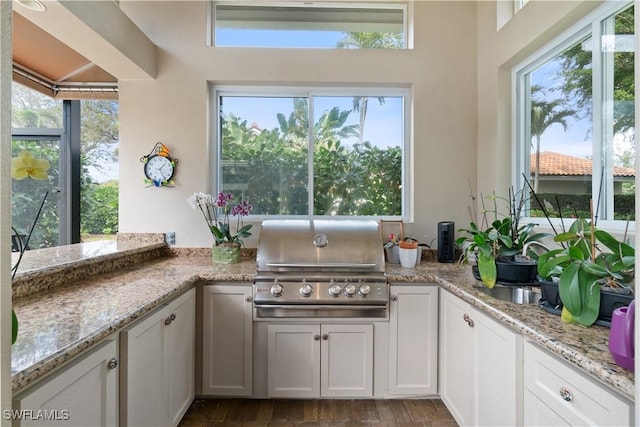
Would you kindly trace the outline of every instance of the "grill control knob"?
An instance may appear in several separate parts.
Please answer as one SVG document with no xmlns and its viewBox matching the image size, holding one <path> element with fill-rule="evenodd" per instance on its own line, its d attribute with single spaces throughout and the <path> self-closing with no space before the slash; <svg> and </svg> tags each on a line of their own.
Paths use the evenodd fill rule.
<svg viewBox="0 0 640 427">
<path fill-rule="evenodd" d="M 284 288 L 280 283 L 276 283 L 270 287 L 270 292 L 274 297 L 278 297 L 282 295 L 284 290 Z"/>
<path fill-rule="evenodd" d="M 300 288 L 299 293 L 304 297 L 308 297 L 312 294 L 313 290 L 313 288 L 311 285 L 307 284 L 303 284 Z"/>
<path fill-rule="evenodd" d="M 341 286 L 337 284 L 333 284 L 329 289 L 328 291 L 330 295 L 334 297 L 338 297 L 340 294 L 342 290 Z"/>
<path fill-rule="evenodd" d="M 365 284 L 366 285 L 361 285 L 359 288 L 359 294 L 364 297 L 368 296 L 370 294 L 371 290 L 370 286 Z"/>
<path fill-rule="evenodd" d="M 355 294 L 356 290 L 356 286 L 352 284 L 348 284 L 350 285 L 346 285 L 344 289 L 344 293 L 347 297 L 351 297 Z"/>
</svg>

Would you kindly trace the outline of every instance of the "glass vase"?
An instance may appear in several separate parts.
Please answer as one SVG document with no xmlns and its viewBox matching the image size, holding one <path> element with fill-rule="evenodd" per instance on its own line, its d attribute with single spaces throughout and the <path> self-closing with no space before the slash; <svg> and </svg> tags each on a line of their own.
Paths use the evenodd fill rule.
<svg viewBox="0 0 640 427">
<path fill-rule="evenodd" d="M 221 244 L 212 246 L 212 251 L 211 249 L 213 263 L 220 263 L 227 264 L 236 263 L 240 262 L 240 252 L 241 246 L 237 243 L 221 243 Z"/>
</svg>

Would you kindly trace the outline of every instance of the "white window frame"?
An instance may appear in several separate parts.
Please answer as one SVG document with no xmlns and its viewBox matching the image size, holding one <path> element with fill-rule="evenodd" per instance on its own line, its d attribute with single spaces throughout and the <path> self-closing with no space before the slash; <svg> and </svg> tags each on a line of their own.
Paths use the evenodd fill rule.
<svg viewBox="0 0 640 427">
<path fill-rule="evenodd" d="M 512 182 L 515 188 L 522 188 L 524 183 L 523 174 L 530 170 L 530 155 L 529 142 L 525 139 L 529 135 L 530 119 L 526 106 L 530 104 L 529 93 L 530 84 L 529 79 L 530 73 L 549 60 L 590 34 L 593 42 L 593 51 L 601 52 L 601 38 L 604 21 L 630 6 L 632 2 L 611 1 L 598 8 L 556 37 L 542 49 L 531 55 L 513 68 L 511 77 L 512 85 L 512 121 L 514 125 L 512 129 Z M 607 86 L 605 80 L 613 78 L 612 73 L 605 70 L 601 55 L 592 55 L 592 103 L 592 133 L 593 153 L 600 153 L 607 149 L 611 158 L 612 146 L 605 147 L 606 136 L 611 124 L 606 122 L 603 94 Z M 598 219 L 598 227 L 614 231 L 635 231 L 635 221 L 630 221 L 607 219 Z M 600 203 L 600 218 L 606 209 L 607 217 L 613 217 L 613 180 L 606 180 L 601 196 L 605 201 L 610 198 L 610 202 Z M 603 157 L 594 155 L 592 159 L 592 167 L 594 171 L 602 169 L 604 163 L 606 178 L 612 173 L 612 162 L 603 161 Z M 592 194 L 596 199 L 600 186 L 600 174 L 592 172 Z M 544 226 L 548 225 L 545 218 L 528 218 L 524 219 Z M 560 218 L 549 218 L 556 230 L 561 224 Z M 565 218 L 564 222 L 566 227 L 572 221 Z M 598 204 L 594 198 L 594 209 Z"/>
<path fill-rule="evenodd" d="M 361 2 L 354 1 L 348 2 L 326 2 L 290 1 L 282 2 L 250 0 L 244 1 L 218 1 L 210 0 L 207 4 L 207 35 L 206 44 L 211 47 L 216 46 L 215 36 L 216 14 L 216 5 L 221 4 L 226 4 L 236 6 L 286 7 L 327 8 L 356 9 L 360 8 L 391 9 L 402 10 L 403 16 L 402 30 L 403 36 L 403 48 L 398 50 L 404 50 L 413 48 L 412 42 L 413 38 L 410 34 L 410 14 L 412 9 L 411 2 Z M 297 49 L 302 47 L 287 47 Z M 259 48 L 256 46 L 247 46 Z"/>
<path fill-rule="evenodd" d="M 220 106 L 219 102 L 220 96 L 274 96 L 293 97 L 334 96 L 344 97 L 367 96 L 373 96 L 404 97 L 402 116 L 403 122 L 402 157 L 402 214 L 395 216 L 331 216 L 331 218 L 356 219 L 363 219 L 402 220 L 406 222 L 412 222 L 414 205 L 413 198 L 413 165 L 411 127 L 411 89 L 402 87 L 384 87 L 356 86 L 334 87 L 302 87 L 210 85 L 210 139 L 208 157 L 210 174 L 207 181 L 209 186 L 209 193 L 213 194 L 221 191 L 221 176 L 222 170 L 219 166 L 221 157 L 221 139 L 219 121 Z M 327 215 L 313 215 L 313 174 L 309 174 L 308 189 L 308 199 L 309 213 L 305 215 L 252 215 L 253 219 L 260 220 L 271 218 L 327 218 Z M 310 171 L 313 164 L 313 151 L 311 147 L 313 136 L 312 128 L 314 120 L 309 120 L 309 150 L 308 167 Z M 314 116 L 312 103 L 309 107 L 309 116 Z"/>
</svg>

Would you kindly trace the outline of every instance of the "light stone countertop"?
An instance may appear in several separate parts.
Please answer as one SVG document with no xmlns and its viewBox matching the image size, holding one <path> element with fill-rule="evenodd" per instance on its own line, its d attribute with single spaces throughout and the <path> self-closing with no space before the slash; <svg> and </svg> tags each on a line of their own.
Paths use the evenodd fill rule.
<svg viewBox="0 0 640 427">
<path fill-rule="evenodd" d="M 203 255 L 206 250 L 179 251 L 179 256 L 168 256 L 147 260 L 140 254 L 142 261 L 108 272 L 63 284 L 14 299 L 14 307 L 20 322 L 18 341 L 12 346 L 12 385 L 14 394 L 23 390 L 41 377 L 75 356 L 203 280 L 252 282 L 256 268 L 255 258 L 245 257 L 236 265 L 212 264 L 210 257 Z M 434 283 L 453 293 L 489 316 L 494 318 L 559 356 L 584 372 L 606 384 L 627 398 L 635 401 L 634 374 L 616 365 L 609 353 L 607 345 L 609 329 L 599 326 L 585 327 L 561 323 L 559 316 L 553 315 L 534 305 L 519 305 L 495 299 L 480 291 L 469 266 L 424 261 L 414 269 L 407 269 L 388 263 L 386 272 L 390 282 Z M 150 250 L 158 250 L 154 245 L 149 245 Z"/>
</svg>

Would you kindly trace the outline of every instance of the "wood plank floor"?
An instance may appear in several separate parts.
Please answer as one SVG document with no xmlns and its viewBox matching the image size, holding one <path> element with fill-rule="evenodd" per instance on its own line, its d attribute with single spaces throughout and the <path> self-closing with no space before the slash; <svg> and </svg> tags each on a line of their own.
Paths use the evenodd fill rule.
<svg viewBox="0 0 640 427">
<path fill-rule="evenodd" d="M 458 426 L 440 399 L 408 399 L 376 400 L 370 399 L 316 400 L 276 399 L 263 400 L 259 399 L 218 399 L 196 398 L 178 426 L 183 427 L 243 426 L 250 427 L 320 426 L 333 427 L 369 426 L 386 427 Z"/>
</svg>

